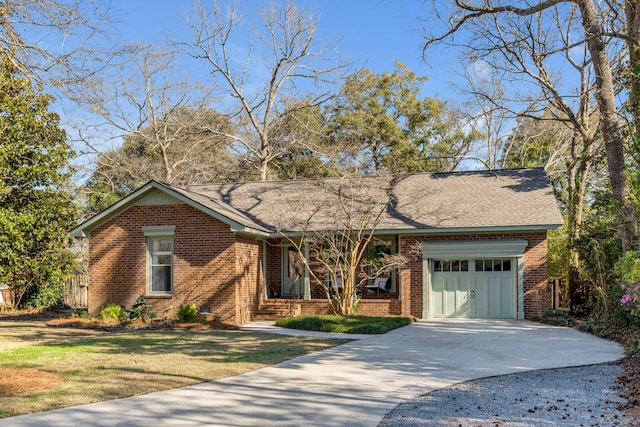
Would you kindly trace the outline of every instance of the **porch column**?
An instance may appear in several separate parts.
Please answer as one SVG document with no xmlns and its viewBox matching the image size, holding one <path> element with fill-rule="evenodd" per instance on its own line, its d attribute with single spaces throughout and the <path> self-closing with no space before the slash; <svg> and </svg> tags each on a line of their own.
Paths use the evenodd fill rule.
<svg viewBox="0 0 640 427">
<path fill-rule="evenodd" d="M 261 265 L 262 273 L 262 296 L 264 302 L 268 299 L 267 272 L 267 244 L 266 240 L 262 240 L 262 267 Z"/>
<path fill-rule="evenodd" d="M 310 289 L 310 273 L 308 269 L 309 257 L 309 244 L 305 242 L 304 247 L 304 256 L 306 261 L 303 270 L 303 278 L 302 276 L 303 284 L 303 300 L 311 300 Z"/>
<path fill-rule="evenodd" d="M 423 270 L 422 287 L 422 299 L 423 303 L 422 312 L 422 318 L 430 318 L 430 307 L 429 292 L 431 288 L 430 265 L 430 260 L 425 253 L 423 255 L 422 266 Z"/>
</svg>

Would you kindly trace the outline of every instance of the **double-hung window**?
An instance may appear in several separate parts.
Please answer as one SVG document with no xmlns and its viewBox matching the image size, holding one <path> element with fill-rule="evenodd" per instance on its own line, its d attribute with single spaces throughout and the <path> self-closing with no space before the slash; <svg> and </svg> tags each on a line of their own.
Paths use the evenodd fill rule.
<svg viewBox="0 0 640 427">
<path fill-rule="evenodd" d="M 174 242 L 175 226 L 160 226 L 158 227 L 143 227 L 143 232 L 147 239 L 147 293 L 150 295 L 171 295 L 173 292 L 173 272 Z"/>
</svg>

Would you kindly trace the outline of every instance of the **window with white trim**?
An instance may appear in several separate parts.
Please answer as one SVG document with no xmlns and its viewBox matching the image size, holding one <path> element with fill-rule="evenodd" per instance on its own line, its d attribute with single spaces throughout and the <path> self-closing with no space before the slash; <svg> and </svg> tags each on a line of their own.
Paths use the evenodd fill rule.
<svg viewBox="0 0 640 427">
<path fill-rule="evenodd" d="M 143 231 L 147 239 L 147 293 L 150 295 L 171 295 L 173 292 L 173 272 L 174 242 L 175 226 L 161 226 L 159 227 L 143 227 Z"/>
</svg>

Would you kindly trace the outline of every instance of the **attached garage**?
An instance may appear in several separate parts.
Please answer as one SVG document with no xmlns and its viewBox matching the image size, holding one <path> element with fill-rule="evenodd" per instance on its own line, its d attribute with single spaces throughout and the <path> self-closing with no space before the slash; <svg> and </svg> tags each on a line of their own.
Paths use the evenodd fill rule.
<svg viewBox="0 0 640 427">
<path fill-rule="evenodd" d="M 425 242 L 422 246 L 424 281 L 423 279 L 424 309 L 423 317 L 430 318 L 457 317 L 462 318 L 525 318 L 522 303 L 522 258 L 528 241 L 519 239 L 504 239 L 506 240 Z"/>
</svg>

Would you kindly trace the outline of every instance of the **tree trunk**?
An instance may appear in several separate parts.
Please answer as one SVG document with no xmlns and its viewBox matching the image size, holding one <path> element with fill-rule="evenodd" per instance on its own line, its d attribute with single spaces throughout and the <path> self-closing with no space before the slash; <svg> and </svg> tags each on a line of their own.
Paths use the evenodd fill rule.
<svg viewBox="0 0 640 427">
<path fill-rule="evenodd" d="M 260 162 L 260 180 L 263 181 L 268 181 L 269 176 L 268 172 L 269 168 L 269 164 L 268 160 L 264 159 L 263 158 Z"/>
<path fill-rule="evenodd" d="M 640 7 L 640 1 L 636 0 L 625 0 L 625 11 L 628 34 L 629 38 L 627 42 L 629 54 L 630 68 L 630 89 L 629 100 L 633 116 L 633 131 L 635 132 L 634 139 L 636 151 L 640 152 L 639 140 L 640 136 L 640 48 L 637 42 L 631 41 L 640 40 L 640 16 L 637 11 Z"/>
<path fill-rule="evenodd" d="M 618 223 L 623 252 L 627 252 L 635 247 L 638 234 L 638 219 L 636 209 L 631 197 L 629 185 L 625 174 L 624 151 L 623 139 L 618 124 L 618 118 L 610 64 L 603 39 L 603 30 L 594 6 L 593 0 L 576 0 L 581 12 L 587 45 L 595 71 L 596 91 L 595 95 L 599 108 L 602 134 L 606 150 L 609 177 L 614 197 L 617 203 Z"/>
</svg>

